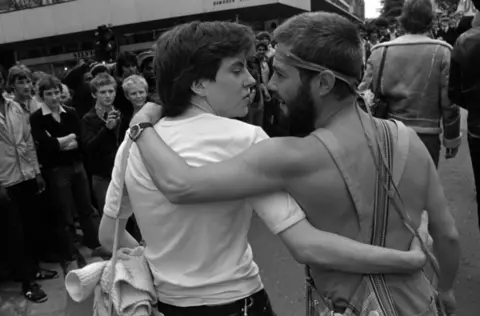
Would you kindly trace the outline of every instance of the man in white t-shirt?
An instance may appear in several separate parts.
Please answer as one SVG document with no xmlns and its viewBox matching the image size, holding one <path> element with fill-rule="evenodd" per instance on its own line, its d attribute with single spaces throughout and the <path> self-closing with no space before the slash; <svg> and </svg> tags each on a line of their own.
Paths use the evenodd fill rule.
<svg viewBox="0 0 480 316">
<path fill-rule="evenodd" d="M 424 264 L 425 258 L 419 249 L 404 252 L 371 246 L 313 228 L 298 205 L 287 193 L 280 191 L 276 193 L 229 201 L 228 196 L 223 195 L 221 201 L 210 203 L 200 200 L 184 205 L 172 204 L 170 195 L 159 191 L 157 185 L 143 161 L 137 145 L 133 144 L 129 152 L 125 183 L 131 205 L 146 244 L 145 253 L 153 275 L 159 299 L 159 311 L 166 316 L 194 315 L 225 316 L 232 315 L 269 316 L 274 315 L 260 277 L 247 237 L 253 210 L 261 217 L 271 231 L 282 239 L 297 261 L 356 273 L 408 273 L 416 271 Z M 156 54 L 157 88 L 164 107 L 165 117 L 154 126 L 149 123 L 141 123 L 132 127 L 128 137 L 137 140 L 144 130 L 153 128 L 190 166 L 198 167 L 230 159 L 268 137 L 261 128 L 228 118 L 246 116 L 250 100 L 250 90 L 255 82 L 246 68 L 246 59 L 254 44 L 254 37 L 250 28 L 230 22 L 195 22 L 178 26 L 162 35 L 157 44 Z M 124 141 L 118 152 L 107 197 L 100 232 L 102 244 L 111 248 L 116 215 L 121 218 L 119 247 L 134 247 L 139 244 L 124 230 L 126 219 L 133 214 L 126 208 L 118 215 L 115 211 L 121 200 L 119 189 L 121 177 L 120 162 L 126 153 Z"/>
</svg>

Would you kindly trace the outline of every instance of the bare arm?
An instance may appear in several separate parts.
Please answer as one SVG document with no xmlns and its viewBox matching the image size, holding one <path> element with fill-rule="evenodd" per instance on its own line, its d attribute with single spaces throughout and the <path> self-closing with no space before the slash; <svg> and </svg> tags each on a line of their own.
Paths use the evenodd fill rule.
<svg viewBox="0 0 480 316">
<path fill-rule="evenodd" d="M 294 199 L 285 192 L 275 192 L 275 193 L 249 198 L 253 208 L 273 234 L 278 235 L 287 247 L 294 258 L 300 263 L 344 272 L 365 274 L 376 273 L 409 273 L 417 271 L 424 265 L 426 258 L 418 244 L 414 244 L 413 250 L 409 252 L 395 250 L 373 246 L 328 232 L 322 231 L 312 226 L 307 220 L 304 213 Z M 428 236 L 427 229 L 428 217 L 424 217 L 420 226 L 421 236 Z"/>
<path fill-rule="evenodd" d="M 154 129 L 150 128 L 145 130 L 138 140 L 137 144 L 147 169 L 157 187 L 172 203 L 185 204 L 218 201 L 225 201 L 242 198 L 267 192 L 272 192 L 282 190 L 285 183 L 285 179 L 296 172 L 295 168 L 301 168 L 303 164 L 295 161 L 298 154 L 280 139 L 268 139 L 255 144 L 243 153 L 229 160 L 196 168 L 190 166 L 160 138 Z M 282 151 L 282 155 L 277 154 Z"/>
<path fill-rule="evenodd" d="M 417 271 L 425 265 L 426 258 L 420 248 L 416 247 L 410 251 L 401 251 L 369 245 L 338 235 L 316 229 L 305 219 L 279 234 L 280 237 L 287 247 L 292 255 L 299 263 L 319 266 L 325 268 L 352 273 L 366 274 L 393 273 L 412 273 Z"/>
<path fill-rule="evenodd" d="M 101 244 L 109 250 L 113 250 L 115 231 L 115 227 L 116 217 L 120 218 L 119 222 L 118 239 L 118 248 L 134 248 L 140 244 L 126 231 L 126 224 L 133 212 L 128 196 L 126 188 L 122 184 L 125 176 L 122 172 L 122 164 L 126 163 L 126 141 L 124 141 L 118 149 L 112 174 L 112 179 L 109 185 L 106 196 L 105 205 L 102 218 L 99 229 L 99 240 Z"/>
<path fill-rule="evenodd" d="M 114 239 L 115 231 L 115 226 L 116 220 L 109 216 L 104 214 L 101 220 L 99 231 L 99 240 L 102 246 L 103 246 L 108 250 L 113 252 Z M 119 222 L 118 241 L 118 245 L 117 250 L 121 248 L 134 248 L 140 245 L 133 236 L 125 229 L 128 219 L 120 219 Z"/>
<path fill-rule="evenodd" d="M 439 179 L 438 173 L 432 161 L 429 161 L 429 187 L 426 207 L 429 217 L 429 227 L 430 233 L 433 239 L 433 248 L 435 255 L 440 267 L 440 282 L 439 286 L 441 291 L 449 291 L 453 289 L 454 282 L 458 269 L 460 257 L 460 253 L 459 234 L 452 214 L 450 210 Z"/>
</svg>

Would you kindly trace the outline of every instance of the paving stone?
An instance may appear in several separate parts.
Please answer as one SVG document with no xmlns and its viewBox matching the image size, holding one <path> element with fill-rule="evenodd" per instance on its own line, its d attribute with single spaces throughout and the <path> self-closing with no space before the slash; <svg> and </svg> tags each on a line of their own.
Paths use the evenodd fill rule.
<svg viewBox="0 0 480 316">
<path fill-rule="evenodd" d="M 5 287 L 3 283 L 0 287 L 0 316 L 26 316 L 28 302 L 20 292 L 20 285 L 13 286 L 12 284 L 8 284 Z"/>
<path fill-rule="evenodd" d="M 47 269 L 54 270 L 59 272 L 59 278 L 55 279 L 38 282 L 41 286 L 43 290 L 47 293 L 48 299 L 46 302 L 39 304 L 28 302 L 27 316 L 50 315 L 56 315 L 64 311 L 66 307 L 67 295 L 64 284 L 64 275 L 61 266 L 58 264 L 42 264 L 42 267 Z"/>
</svg>

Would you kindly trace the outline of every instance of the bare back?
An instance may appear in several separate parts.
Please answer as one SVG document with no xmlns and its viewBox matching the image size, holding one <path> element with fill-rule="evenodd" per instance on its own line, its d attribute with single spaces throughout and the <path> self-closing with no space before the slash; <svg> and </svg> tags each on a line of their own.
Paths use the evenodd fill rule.
<svg viewBox="0 0 480 316">
<path fill-rule="evenodd" d="M 333 139 L 329 151 L 324 144 L 314 136 L 307 137 L 296 149 L 304 153 L 305 163 L 312 172 L 305 176 L 289 183 L 288 191 L 304 209 L 310 222 L 317 228 L 368 243 L 370 243 L 376 173 L 374 161 L 357 114 L 353 112 L 343 117 L 340 124 L 334 122 L 328 129 Z M 415 133 L 409 129 L 408 152 L 403 173 L 399 178 L 398 188 L 411 218 L 418 226 L 422 212 L 425 208 L 429 180 L 430 156 Z M 388 276 L 387 280 L 400 315 L 415 315 L 427 309 L 432 290 L 425 281 L 422 272 L 412 276 Z M 338 303 L 349 300 L 362 276 L 332 271 L 326 271 L 316 267 L 311 267 L 313 276 L 318 292 Z M 392 205 L 389 211 L 386 246 L 400 250 L 408 250 L 412 240 L 412 235 L 404 226 Z M 361 113 L 368 134 L 373 135 L 372 126 L 367 115 Z M 350 191 L 346 184 L 337 164 L 339 160 L 350 181 Z M 398 144 L 398 134 L 394 134 L 395 143 Z M 393 157 L 396 162 L 398 157 Z"/>
</svg>

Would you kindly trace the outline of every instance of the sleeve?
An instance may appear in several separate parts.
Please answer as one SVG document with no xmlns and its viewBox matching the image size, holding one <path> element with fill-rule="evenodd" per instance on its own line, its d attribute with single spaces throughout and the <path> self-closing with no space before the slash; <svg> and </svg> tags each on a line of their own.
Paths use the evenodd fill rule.
<svg viewBox="0 0 480 316">
<path fill-rule="evenodd" d="M 266 132 L 260 127 L 255 127 L 255 135 L 254 144 L 256 144 L 262 141 L 270 138 Z"/>
<path fill-rule="evenodd" d="M 361 92 L 372 88 L 372 82 L 374 78 L 374 70 L 372 58 L 375 55 L 371 54 L 367 61 L 364 75 L 362 81 L 357 89 Z"/>
<path fill-rule="evenodd" d="M 449 77 L 448 86 L 448 96 L 451 101 L 460 106 L 465 108 L 466 106 L 465 100 L 462 96 L 461 84 L 462 72 L 460 60 L 461 56 L 460 52 L 457 46 L 457 43 L 452 53 L 450 65 Z"/>
<path fill-rule="evenodd" d="M 441 76 L 440 80 L 441 98 L 441 108 L 443 120 L 443 143 L 446 148 L 456 148 L 460 145 L 461 141 L 460 123 L 461 123 L 459 107 L 449 99 L 448 91 L 450 67 L 450 62 L 451 56 L 450 49 L 445 49 L 444 52 L 441 64 Z"/>
<path fill-rule="evenodd" d="M 41 173 L 40 169 L 40 165 L 38 159 L 38 157 L 34 140 L 32 134 L 33 133 L 30 133 L 27 140 L 27 145 L 29 156 L 31 159 L 32 160 L 34 169 L 37 175 Z"/>
<path fill-rule="evenodd" d="M 105 205 L 103 212 L 108 216 L 113 218 L 128 219 L 133 213 L 133 209 L 131 205 L 125 185 L 122 185 L 125 174 L 122 174 L 122 162 L 129 157 L 126 155 L 128 154 L 127 139 L 125 139 L 118 149 L 110 183 L 106 194 Z"/>
<path fill-rule="evenodd" d="M 31 117 L 31 123 L 32 133 L 33 139 L 37 142 L 39 146 L 38 146 L 41 151 L 45 151 L 49 153 L 56 153 L 60 151 L 60 145 L 58 141 L 55 137 L 51 137 L 43 127 L 41 121 L 41 112 L 36 111 Z"/>
<path fill-rule="evenodd" d="M 264 195 L 249 199 L 254 210 L 264 222 L 273 234 L 277 235 L 297 223 L 306 218 L 306 215 L 294 199 L 286 192 L 280 192 L 272 194 Z"/>
</svg>

